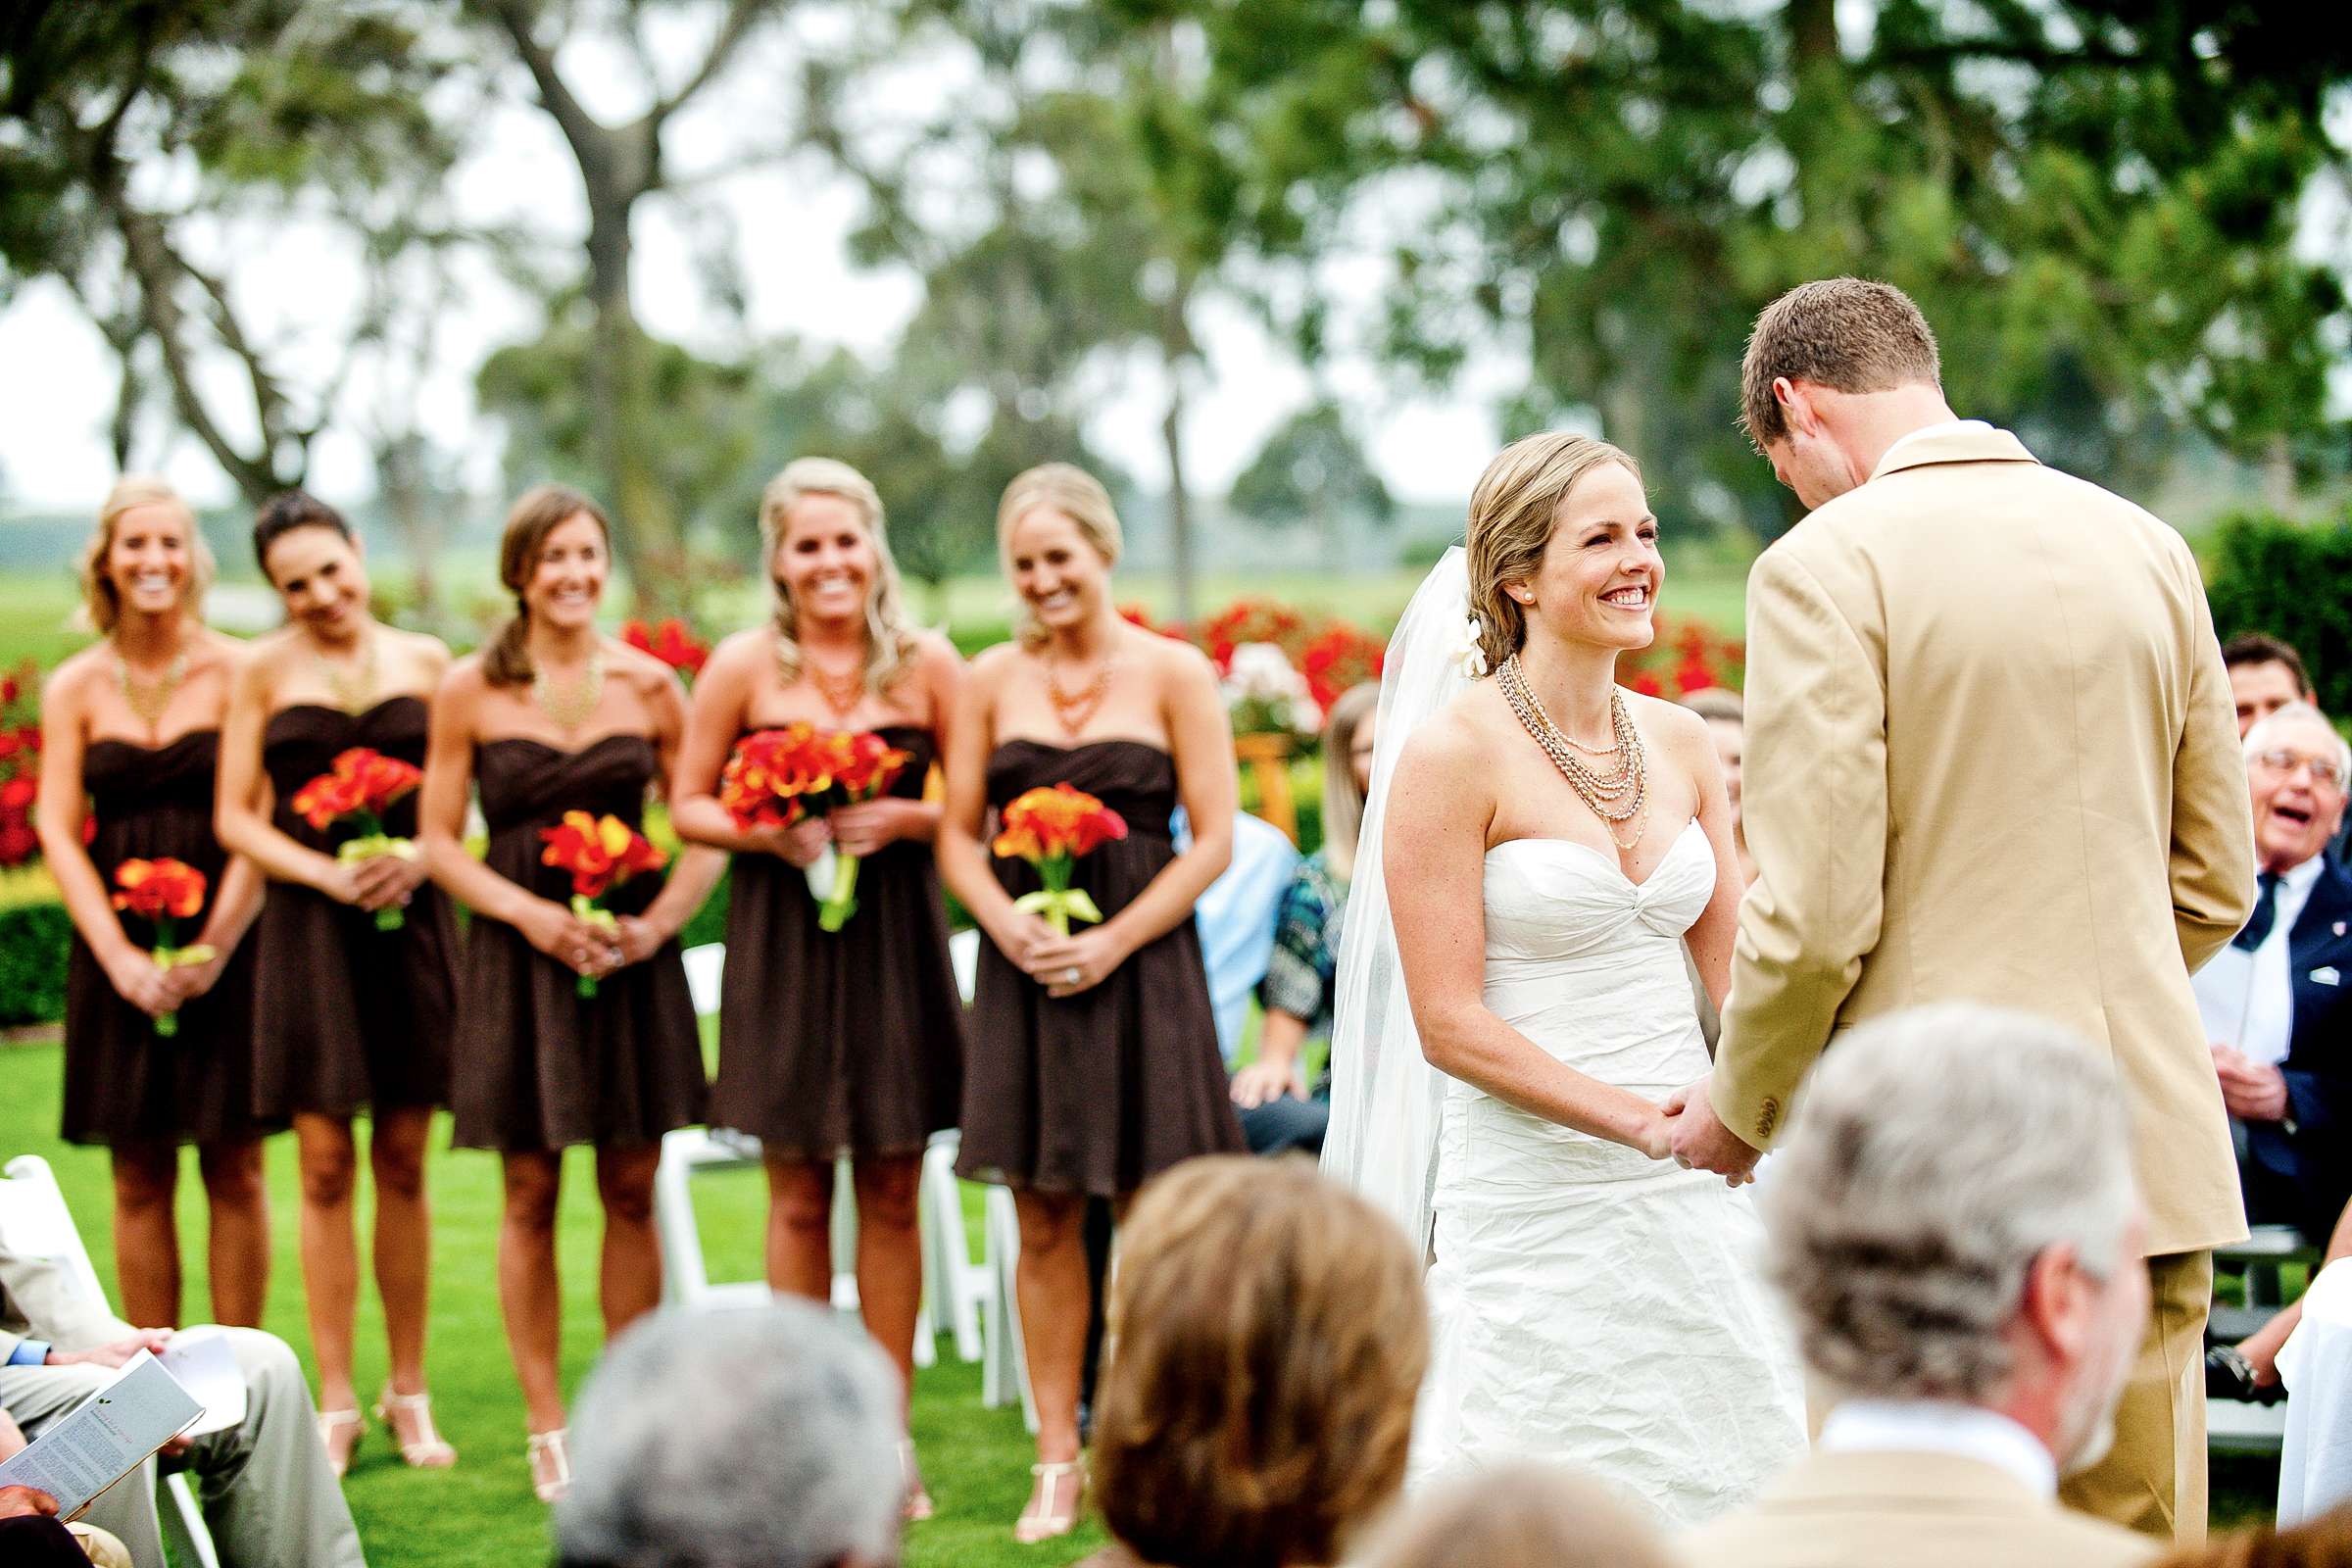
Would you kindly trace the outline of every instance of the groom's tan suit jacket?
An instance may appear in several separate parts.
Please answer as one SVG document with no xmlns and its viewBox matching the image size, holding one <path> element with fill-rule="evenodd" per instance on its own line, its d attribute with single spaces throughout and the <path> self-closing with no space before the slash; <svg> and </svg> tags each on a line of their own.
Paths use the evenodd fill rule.
<svg viewBox="0 0 2352 1568">
<path fill-rule="evenodd" d="M 1691 1564 L 1729 1564 L 1743 1568 L 2121 1568 L 2146 1562 L 2160 1549 L 2150 1539 L 2062 1507 L 1992 1465 L 1969 1458 L 1933 1452 L 1844 1452 L 1811 1454 L 1772 1484 L 1752 1507 L 1698 1528 L 1677 1543 L 1681 1559 Z"/>
<path fill-rule="evenodd" d="M 1915 1004 L 1961 999 L 2025 1007 L 2070 1025 L 2110 1053 L 2132 1102 L 2134 1151 L 2152 1255 L 2193 1251 L 2245 1234 L 2228 1124 L 2188 976 L 2240 929 L 2252 908 L 2254 870 L 2247 784 L 2229 687 L 2194 557 L 2179 534 L 2135 505 L 2037 463 L 2012 434 L 1978 426 L 1933 432 L 1894 447 L 1868 482 L 1816 510 L 1758 559 L 1749 582 L 1743 827 L 1759 875 L 1743 901 L 1712 1095 L 1725 1126 L 1757 1147 L 1771 1146 L 1807 1070 L 1838 1029 Z"/>
</svg>

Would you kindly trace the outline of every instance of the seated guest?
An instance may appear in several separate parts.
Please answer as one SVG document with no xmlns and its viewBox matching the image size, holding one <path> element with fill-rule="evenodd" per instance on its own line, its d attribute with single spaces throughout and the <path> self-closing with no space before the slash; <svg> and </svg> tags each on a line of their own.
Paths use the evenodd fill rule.
<svg viewBox="0 0 2352 1568">
<path fill-rule="evenodd" d="M 2145 1223 L 2133 1188 L 2123 1095 L 2103 1052 L 2057 1025 L 2020 1012 L 1950 1003 L 1890 1015 L 1856 1028 L 1824 1056 L 1760 1190 L 1770 1277 L 1787 1301 L 1814 1386 L 1834 1399 L 1815 1449 L 1770 1487 L 1752 1508 L 1703 1526 L 1683 1543 L 1690 1561 L 1756 1568 L 2094 1568 L 2141 1562 L 2157 1549 L 2148 1539 L 2058 1505 L 2059 1474 L 2096 1462 L 2114 1440 L 2113 1414 L 2149 1312 L 2149 1276 L 2140 1263 Z"/>
<path fill-rule="evenodd" d="M 1195 920 L 1201 945 L 1220 1053 L 1229 1068 L 1241 1046 L 1250 997 L 1265 974 L 1274 945 L 1275 909 L 1300 861 L 1298 851 L 1280 827 L 1247 812 L 1235 812 L 1232 857 L 1226 868 L 1195 904 Z M 1181 810 L 1177 814 L 1177 844 L 1180 852 L 1190 839 Z"/>
<path fill-rule="evenodd" d="M 2205 1362 L 2207 1395 L 2274 1405 L 2287 1396 L 2277 1364 L 2280 1350 L 2302 1320 L 2303 1300 L 2291 1301 L 2237 1346 L 2215 1346 L 2207 1348 Z M 2352 1254 L 2352 1204 L 2348 1204 L 2335 1225 L 2319 1268 L 2313 1271 L 2314 1279 L 2323 1268 Z"/>
<path fill-rule="evenodd" d="M 1672 1568 L 1673 1560 L 1648 1524 L 1597 1483 L 1557 1466 L 1524 1463 L 1503 1466 L 1449 1484 L 1411 1507 L 1386 1531 L 1365 1559 L 1363 1568 L 1514 1568 L 1540 1564 L 1546 1568 Z"/>
<path fill-rule="evenodd" d="M 1256 1162 L 1232 1155 L 1189 1160 L 1145 1187 L 1125 1227 L 1111 1304 L 1111 1335 L 1093 1451 L 1101 1512 L 1119 1545 L 1090 1560 L 1090 1568 L 1144 1564 L 1158 1568 L 1304 1568 L 1338 1563 L 1360 1529 L 1396 1497 L 1403 1478 L 1416 1393 L 1428 1361 L 1428 1326 L 1418 1260 L 1393 1221 L 1302 1161 Z"/>
<path fill-rule="evenodd" d="M 1741 808 L 1741 773 L 1743 754 L 1743 701 L 1739 693 L 1725 687 L 1706 687 L 1683 696 L 1680 704 L 1705 720 L 1722 768 L 1732 812 L 1736 851 L 1744 884 L 1755 881 L 1755 864 L 1746 845 Z"/>
<path fill-rule="evenodd" d="M 2290 645 L 2266 633 L 2250 632 L 2231 637 L 2222 648 L 2231 688 L 2240 736 L 2244 737 L 2256 723 L 2290 703 L 2316 703 L 2316 692 L 2301 657 Z"/>
<path fill-rule="evenodd" d="M 1323 846 L 1298 864 L 1271 927 L 1273 949 L 1259 993 L 1263 1010 L 1257 1059 L 1235 1074 L 1231 1088 L 1247 1142 L 1253 1153 L 1271 1154 L 1294 1151 L 1319 1154 L 1329 1120 L 1329 1075 L 1321 1074 L 1310 1090 L 1300 1055 L 1305 1042 L 1330 1036 L 1342 924 L 1374 757 L 1379 685 L 1368 681 L 1339 696 L 1327 716 L 1324 744 Z"/>
<path fill-rule="evenodd" d="M 81 1523 L 69 1525 L 57 1521 L 58 1501 L 48 1494 L 24 1486 L 0 1487 L 0 1563 L 23 1568 L 132 1568 L 122 1543 L 110 1534 Z M 0 1410 L 0 1460 L 9 1457 L 26 1446 L 26 1441 L 5 1410 Z"/>
<path fill-rule="evenodd" d="M 318 1435 L 315 1410 L 299 1361 L 281 1340 L 256 1329 L 222 1329 L 246 1386 L 246 1416 L 238 1426 L 172 1446 L 198 1479 L 206 1519 L 225 1562 L 239 1568 L 358 1568 L 365 1563 L 356 1529 Z M 162 1348 L 170 1330 L 138 1330 L 117 1319 L 60 1262 L 22 1254 L 0 1234 L 0 1404 L 34 1441 L 51 1421 L 79 1404 L 142 1348 Z M 137 1568 L 166 1568 L 156 1505 L 155 1459 L 101 1494 L 86 1511 L 89 1522 L 122 1539 Z"/>
<path fill-rule="evenodd" d="M 2324 853 L 2344 814 L 2352 752 L 2315 708 L 2293 702 L 2259 721 L 2244 737 L 2259 873 L 2257 905 L 2244 930 L 2193 979 L 2237 1149 L 2249 1222 L 2292 1224 L 2313 1238 L 2326 1234 L 2352 1195 L 2352 1165 L 2343 1147 L 2352 1110 L 2352 875 Z"/>
<path fill-rule="evenodd" d="M 754 1306 L 668 1310 L 644 1319 L 613 1340 L 576 1403 L 570 1488 L 553 1515 L 560 1568 L 884 1568 L 898 1561 L 903 1502 L 901 1395 L 896 1372 L 875 1344 L 826 1307 L 795 1298 Z"/>
</svg>

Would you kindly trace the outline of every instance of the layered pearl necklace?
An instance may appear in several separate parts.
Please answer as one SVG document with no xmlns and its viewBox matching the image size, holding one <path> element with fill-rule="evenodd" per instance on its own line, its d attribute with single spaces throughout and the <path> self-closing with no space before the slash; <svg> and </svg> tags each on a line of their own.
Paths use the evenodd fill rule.
<svg viewBox="0 0 2352 1568">
<path fill-rule="evenodd" d="M 1585 746 L 1570 739 L 1553 723 L 1526 680 L 1516 653 L 1506 660 L 1497 673 L 1497 685 L 1516 716 L 1589 808 L 1603 820 L 1612 842 L 1623 852 L 1637 847 L 1646 828 L 1648 809 L 1645 758 L 1641 738 L 1620 690 L 1611 686 L 1610 705 L 1613 744 L 1605 750 Z M 1620 760 L 1613 771 L 1602 773 L 1576 754 L 1578 749 L 1595 756 L 1617 756 Z M 1619 824 L 1633 822 L 1631 838 L 1619 836 Z"/>
</svg>

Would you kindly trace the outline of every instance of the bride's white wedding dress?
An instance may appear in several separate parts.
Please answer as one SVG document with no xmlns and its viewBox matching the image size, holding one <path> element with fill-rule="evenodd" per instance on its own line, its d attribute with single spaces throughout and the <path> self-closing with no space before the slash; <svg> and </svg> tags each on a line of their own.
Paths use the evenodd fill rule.
<svg viewBox="0 0 2352 1568">
<path fill-rule="evenodd" d="M 1703 1521 L 1746 1502 L 1805 1446 L 1802 1388 L 1788 1330 L 1757 1272 L 1762 1236 L 1746 1192 L 1522 1111 L 1456 1079 L 1443 1078 L 1438 1118 L 1431 1292 L 1435 1354 L 1413 1444 L 1417 1481 L 1516 1455 L 1562 1460 L 1595 1473 L 1674 1524 Z M 1709 1070 L 1682 941 L 1712 896 L 1717 865 L 1704 833 L 1691 822 L 1641 885 L 1592 849 L 1560 839 L 1524 839 L 1495 846 L 1485 858 L 1486 1004 L 1497 1016 L 1553 1056 L 1598 1080 L 1658 1102 Z"/>
</svg>

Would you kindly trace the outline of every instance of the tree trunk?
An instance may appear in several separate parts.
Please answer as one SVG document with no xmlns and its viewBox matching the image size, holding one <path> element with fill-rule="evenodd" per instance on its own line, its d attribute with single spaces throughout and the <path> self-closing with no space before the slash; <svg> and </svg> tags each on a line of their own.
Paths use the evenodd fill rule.
<svg viewBox="0 0 2352 1568">
<path fill-rule="evenodd" d="M 683 612 L 687 572 L 679 520 L 656 474 L 643 435 L 650 418 L 650 390 L 646 384 L 642 336 L 631 302 L 632 249 L 629 227 L 635 190 L 592 191 L 589 244 L 590 295 L 595 317 L 589 390 L 594 440 L 615 534 L 614 545 L 643 611 L 650 614 Z"/>
<path fill-rule="evenodd" d="M 1178 287 L 1163 307 L 1162 357 L 1168 382 L 1168 405 L 1161 428 L 1168 466 L 1167 510 L 1175 619 L 1190 627 L 1196 615 L 1194 544 L 1183 456 L 1182 426 L 1185 411 L 1183 369 L 1192 345 L 1185 318 L 1186 291 Z"/>
</svg>

